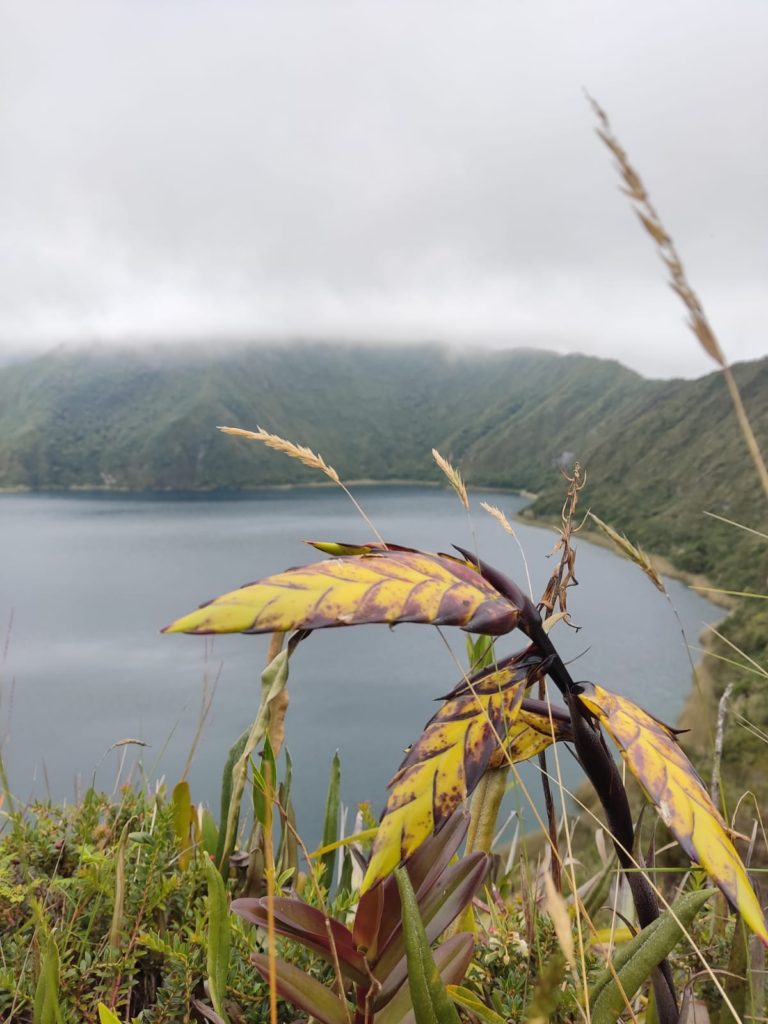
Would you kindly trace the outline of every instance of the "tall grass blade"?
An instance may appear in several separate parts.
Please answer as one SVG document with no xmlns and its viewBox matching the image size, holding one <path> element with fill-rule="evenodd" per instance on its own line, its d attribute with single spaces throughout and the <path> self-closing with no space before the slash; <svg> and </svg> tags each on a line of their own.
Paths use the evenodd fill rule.
<svg viewBox="0 0 768 1024">
<path fill-rule="evenodd" d="M 249 730 L 245 730 L 235 742 L 230 749 L 223 769 L 220 800 L 219 829 L 215 857 L 216 863 L 224 875 L 228 874 L 228 861 L 231 849 L 225 850 L 226 830 L 226 824 L 229 820 L 231 810 L 235 815 L 235 834 L 239 823 L 239 806 L 233 809 L 232 801 L 233 773 L 236 765 L 243 754 L 249 735 Z"/>
<path fill-rule="evenodd" d="M 749 932 L 742 921 L 737 920 L 732 940 L 727 971 L 723 980 L 724 989 L 740 1019 L 747 1020 L 754 1016 L 755 1010 L 752 1004 L 749 936 Z M 727 1004 L 721 1008 L 720 1024 L 730 1024 L 733 1020 L 733 1013 Z"/>
<path fill-rule="evenodd" d="M 325 810 L 323 833 L 323 846 L 328 847 L 335 843 L 339 836 L 340 806 L 340 790 L 341 768 L 339 752 L 337 750 L 332 759 Z M 320 859 L 319 879 L 329 890 L 333 883 L 336 860 L 336 848 L 331 848 Z"/>
<path fill-rule="evenodd" d="M 232 769 L 232 787 L 222 849 L 222 858 L 219 863 L 220 872 L 225 873 L 229 854 L 234 847 L 241 804 L 246 782 L 250 755 L 258 743 L 265 737 L 269 722 L 270 703 L 279 695 L 287 683 L 290 647 L 279 652 L 263 671 L 261 679 L 262 684 L 261 699 L 257 715 L 252 725 L 241 753 Z"/>
<path fill-rule="evenodd" d="M 126 849 L 133 818 L 124 825 L 117 847 L 115 857 L 115 898 L 109 936 L 109 945 L 116 950 L 120 948 L 122 941 L 122 935 L 126 886 L 125 867 Z"/>
<path fill-rule="evenodd" d="M 224 1008 L 224 1001 L 228 976 L 231 940 L 228 899 L 224 882 L 220 873 L 210 859 L 204 858 L 204 864 L 208 893 L 207 966 L 209 990 L 214 1009 L 223 1019 L 228 1024 L 229 1020 Z"/>
</svg>

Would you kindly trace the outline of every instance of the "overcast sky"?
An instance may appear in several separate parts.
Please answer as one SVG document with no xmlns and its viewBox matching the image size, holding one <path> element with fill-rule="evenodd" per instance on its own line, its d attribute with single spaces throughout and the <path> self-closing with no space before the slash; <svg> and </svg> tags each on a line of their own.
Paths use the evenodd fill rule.
<svg viewBox="0 0 768 1024">
<path fill-rule="evenodd" d="M 0 347 L 31 350 L 68 340 L 185 338 L 441 340 L 466 346 L 534 346 L 614 357 L 649 376 L 697 375 L 712 368 L 683 325 L 683 310 L 666 285 L 658 257 L 622 197 L 609 155 L 596 138 L 583 87 L 598 98 L 648 185 L 730 359 L 754 358 L 768 352 L 768 2 L 536 0 L 403 2 L 254 0 L 4 0 L 0 28 Z"/>
</svg>

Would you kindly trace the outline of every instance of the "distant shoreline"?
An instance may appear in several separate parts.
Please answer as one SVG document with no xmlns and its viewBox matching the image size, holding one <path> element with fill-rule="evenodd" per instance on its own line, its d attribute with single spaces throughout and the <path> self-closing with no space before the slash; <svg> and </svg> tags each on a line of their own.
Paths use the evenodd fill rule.
<svg viewBox="0 0 768 1024">
<path fill-rule="evenodd" d="M 254 485 L 235 488 L 137 488 L 99 484 L 75 485 L 60 487 L 33 488 L 23 485 L 0 487 L 0 494 L 54 495 L 83 494 L 153 495 L 231 495 L 255 493 L 266 491 L 287 491 L 301 489 L 331 489 L 339 486 L 330 480 L 305 482 L 292 482 Z M 368 477 L 343 481 L 346 487 L 422 487 L 436 489 L 451 490 L 443 481 L 429 480 L 417 480 L 402 478 L 379 480 Z M 531 491 L 503 486 L 468 486 L 468 491 L 479 493 L 498 492 L 518 495 L 530 501 L 534 500 L 538 495 Z"/>
</svg>

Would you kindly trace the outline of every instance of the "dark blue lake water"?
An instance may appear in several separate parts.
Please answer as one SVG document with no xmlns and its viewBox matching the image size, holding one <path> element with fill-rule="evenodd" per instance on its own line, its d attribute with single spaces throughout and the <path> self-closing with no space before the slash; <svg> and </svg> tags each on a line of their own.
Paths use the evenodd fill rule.
<svg viewBox="0 0 768 1024">
<path fill-rule="evenodd" d="M 193 799 L 217 806 L 222 766 L 231 743 L 250 723 L 256 710 L 268 639 L 235 635 L 211 639 L 160 635 L 160 627 L 209 598 L 260 577 L 319 557 L 302 539 L 369 541 L 370 532 L 345 497 L 334 489 L 300 489 L 236 496 L 0 495 L 0 651 L 0 735 L 13 790 L 22 800 L 34 794 L 71 798 L 93 781 L 112 789 L 121 752 L 104 753 L 116 741 L 132 736 L 150 744 L 140 753 L 144 776 L 176 784 L 192 742 L 205 677 L 219 680 L 214 702 L 190 775 Z M 465 665 L 465 635 L 458 630 L 445 630 L 453 655 L 435 628 L 402 624 L 394 630 L 373 626 L 315 632 L 292 660 L 287 740 L 293 758 L 298 825 L 310 846 L 319 839 L 329 763 L 336 748 L 342 752 L 342 800 L 352 807 L 366 799 L 380 812 L 387 781 L 435 708 L 433 699 L 451 689 L 462 675 L 453 657 Z M 579 633 L 559 624 L 553 636 L 566 658 L 580 657 L 572 669 L 575 678 L 595 680 L 630 696 L 658 716 L 674 722 L 690 689 L 690 668 L 682 637 L 666 601 L 634 566 L 605 549 L 579 541 L 577 567 L 580 586 L 570 592 L 570 608 Z M 429 550 L 449 550 L 452 542 L 474 549 L 473 528 L 480 554 L 525 585 L 524 565 L 515 542 L 478 507 L 482 497 L 512 515 L 525 501 L 509 493 L 474 496 L 472 525 L 453 494 L 423 487 L 358 487 L 358 496 L 386 540 Z M 722 618 L 721 610 L 674 580 L 668 587 L 693 645 L 705 626 Z M 538 597 L 551 570 L 552 531 L 516 524 Z M 559 758 L 568 785 L 578 784 L 580 773 L 564 749 Z M 498 642 L 499 655 L 524 646 L 523 638 L 513 635 Z M 136 748 L 128 748 L 123 774 L 137 777 Z M 536 768 L 525 769 L 528 785 L 538 790 Z"/>
</svg>

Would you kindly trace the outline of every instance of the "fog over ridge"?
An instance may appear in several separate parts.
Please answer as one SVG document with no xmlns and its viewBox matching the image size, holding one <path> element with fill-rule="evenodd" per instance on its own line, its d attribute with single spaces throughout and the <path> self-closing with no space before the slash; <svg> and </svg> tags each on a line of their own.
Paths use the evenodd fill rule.
<svg viewBox="0 0 768 1024">
<path fill-rule="evenodd" d="M 4 158 L 0 165 L 0 344 L 7 352 L 41 350 L 65 338 L 100 339 L 246 336 L 253 339 L 438 340 L 468 348 L 527 345 L 615 358 L 649 376 L 698 375 L 711 368 L 682 323 L 682 308 L 666 287 L 659 260 L 620 193 L 610 157 L 593 135 L 594 120 L 581 91 L 585 84 L 607 108 L 622 141 L 643 175 L 731 359 L 762 355 L 768 255 L 763 236 L 767 212 L 768 128 L 764 116 L 768 8 L 758 5 L 567 2 L 454 4 L 290 3 L 72 1 L 58 7 L 32 0 L 6 13 L 0 48 L 8 99 L 0 111 Z"/>
</svg>

